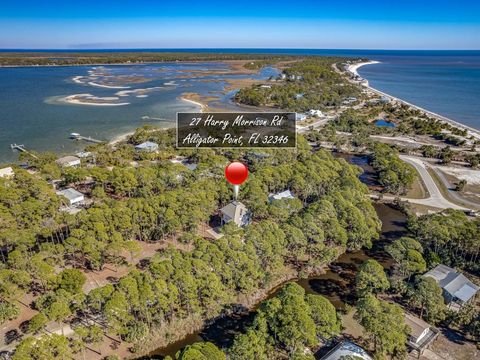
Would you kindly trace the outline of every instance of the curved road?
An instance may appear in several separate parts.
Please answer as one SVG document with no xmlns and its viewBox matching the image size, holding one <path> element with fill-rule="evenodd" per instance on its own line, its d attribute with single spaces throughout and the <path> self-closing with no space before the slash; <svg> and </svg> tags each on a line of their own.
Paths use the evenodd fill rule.
<svg viewBox="0 0 480 360">
<path fill-rule="evenodd" d="M 399 158 L 408 163 L 414 167 L 420 175 L 428 191 L 430 196 L 425 199 L 420 199 L 402 198 L 402 200 L 414 203 L 438 208 L 443 209 L 450 208 L 460 210 L 470 210 L 470 209 L 460 206 L 452 202 L 445 198 L 427 169 L 429 165 L 420 158 L 404 155 L 400 155 Z"/>
</svg>

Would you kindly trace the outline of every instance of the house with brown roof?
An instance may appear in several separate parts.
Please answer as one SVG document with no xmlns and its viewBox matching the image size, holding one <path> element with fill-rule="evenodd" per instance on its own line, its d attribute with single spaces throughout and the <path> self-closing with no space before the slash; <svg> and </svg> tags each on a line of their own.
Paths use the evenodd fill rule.
<svg viewBox="0 0 480 360">
<path fill-rule="evenodd" d="M 431 326 L 420 318 L 407 312 L 405 314 L 405 323 L 410 329 L 410 333 L 407 344 L 410 350 L 418 352 L 418 357 L 420 357 L 425 349 L 435 340 L 439 333 L 438 329 Z"/>
</svg>

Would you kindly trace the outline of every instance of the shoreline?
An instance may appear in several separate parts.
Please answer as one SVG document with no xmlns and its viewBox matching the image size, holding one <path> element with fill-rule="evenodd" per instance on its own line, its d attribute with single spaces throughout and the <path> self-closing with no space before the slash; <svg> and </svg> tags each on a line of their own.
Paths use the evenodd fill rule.
<svg viewBox="0 0 480 360">
<path fill-rule="evenodd" d="M 200 107 L 200 112 L 204 112 L 204 110 L 209 106 L 207 105 L 202 103 L 194 100 L 189 99 L 183 96 L 182 95 L 179 99 L 186 102 L 193 104 L 199 107 Z"/>
<path fill-rule="evenodd" d="M 472 136 L 476 139 L 480 140 L 480 130 L 471 127 L 463 124 L 457 121 L 442 115 L 426 109 L 402 99 L 392 95 L 384 92 L 373 87 L 369 85 L 368 79 L 365 79 L 367 82 L 360 85 L 370 90 L 378 95 L 387 97 L 388 99 L 399 102 L 419 111 L 423 112 L 425 115 L 430 116 L 438 120 L 463 130 L 466 130 L 468 135 Z M 358 69 L 362 67 L 362 66 L 378 64 L 382 62 L 376 61 L 368 61 L 349 65 L 346 71 L 356 76 L 362 77 L 358 73 Z"/>
</svg>

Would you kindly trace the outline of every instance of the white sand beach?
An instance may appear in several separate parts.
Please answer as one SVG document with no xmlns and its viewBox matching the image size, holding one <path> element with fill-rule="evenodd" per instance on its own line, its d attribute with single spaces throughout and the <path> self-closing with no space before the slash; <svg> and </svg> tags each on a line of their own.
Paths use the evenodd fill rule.
<svg viewBox="0 0 480 360">
<path fill-rule="evenodd" d="M 207 105 L 205 105 L 199 102 L 193 100 L 187 99 L 183 97 L 180 97 L 181 100 L 187 102 L 191 103 L 199 107 L 200 107 L 200 111 L 202 112 L 206 109 Z"/>
<path fill-rule="evenodd" d="M 147 93 L 158 90 L 165 89 L 164 87 L 151 87 L 149 88 L 142 88 L 130 90 L 122 90 L 115 93 L 115 95 L 122 97 L 125 97 L 130 95 L 131 94 L 140 94 L 136 96 L 139 97 L 142 95 L 144 95 Z"/>
<path fill-rule="evenodd" d="M 99 84 L 91 81 L 87 84 L 89 85 L 97 87 L 113 89 L 128 89 L 131 87 L 129 86 L 117 86 L 107 85 Z"/>
<path fill-rule="evenodd" d="M 128 105 L 131 103 L 125 102 L 121 103 L 109 102 L 107 101 L 115 101 L 120 99 L 117 97 L 97 97 L 91 94 L 75 94 L 67 96 L 61 99 L 61 101 L 71 104 L 83 105 L 98 106 L 121 106 Z"/>
</svg>

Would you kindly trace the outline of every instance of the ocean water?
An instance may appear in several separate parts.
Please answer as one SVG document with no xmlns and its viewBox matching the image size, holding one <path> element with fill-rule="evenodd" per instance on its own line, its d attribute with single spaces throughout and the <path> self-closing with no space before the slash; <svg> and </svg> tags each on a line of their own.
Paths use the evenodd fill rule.
<svg viewBox="0 0 480 360">
<path fill-rule="evenodd" d="M 0 162 L 13 161 L 17 156 L 10 148 L 10 143 L 25 144 L 27 148 L 39 151 L 47 150 L 62 153 L 68 153 L 82 148 L 87 144 L 80 142 L 76 143 L 68 139 L 69 133 L 75 132 L 103 140 L 108 140 L 148 123 L 167 127 L 174 126 L 175 112 L 197 110 L 196 106 L 178 99 L 183 92 L 198 92 L 204 94 L 221 94 L 227 78 L 240 77 L 245 75 L 203 75 L 197 71 L 226 68 L 222 63 L 168 63 L 166 64 L 126 65 L 106 66 L 107 71 L 117 75 L 137 75 L 151 77 L 147 83 L 129 84 L 134 89 L 153 87 L 166 87 L 161 90 L 150 92 L 147 97 L 137 97 L 133 94 L 121 99 L 130 102 L 125 106 L 106 107 L 65 104 L 57 99 L 73 94 L 86 93 L 103 97 L 115 96 L 119 89 L 106 89 L 73 82 L 75 76 L 86 76 L 93 71 L 91 66 L 10 68 L 0 68 Z M 211 52 L 220 53 L 259 53 L 323 56 L 337 56 L 378 60 L 380 64 L 368 65 L 359 69 L 360 75 L 368 79 L 372 87 L 480 130 L 480 51 L 406 51 L 350 50 L 272 49 L 160 49 L 155 51 Z M 231 109 L 236 109 L 229 101 L 234 92 L 221 96 L 221 103 Z M 275 69 L 267 68 L 255 76 L 259 78 L 267 78 L 275 73 Z M 185 80 L 185 73 L 196 72 L 191 78 Z M 175 86 L 164 85 L 172 81 Z"/>
</svg>

